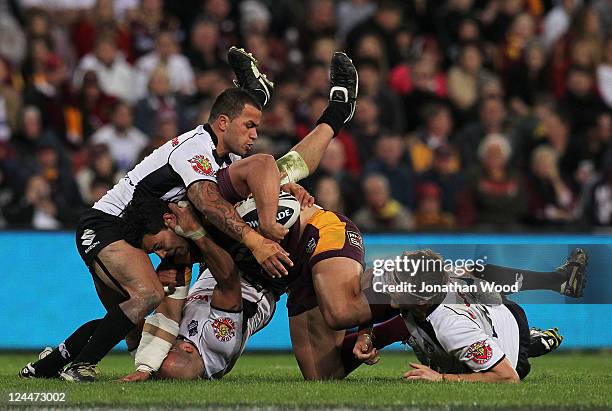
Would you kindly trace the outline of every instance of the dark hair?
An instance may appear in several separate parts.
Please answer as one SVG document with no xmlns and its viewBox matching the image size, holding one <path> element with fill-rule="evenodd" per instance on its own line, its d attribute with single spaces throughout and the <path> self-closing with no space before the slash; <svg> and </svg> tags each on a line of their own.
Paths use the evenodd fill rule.
<svg viewBox="0 0 612 411">
<path fill-rule="evenodd" d="M 132 200 L 128 205 L 121 215 L 123 221 L 122 232 L 124 239 L 131 245 L 138 248 L 142 247 L 143 237 L 148 234 L 154 235 L 166 228 L 163 218 L 163 215 L 170 212 L 167 202 L 157 198 L 146 197 Z"/>
<path fill-rule="evenodd" d="M 251 105 L 261 111 L 262 107 L 254 96 L 246 90 L 237 88 L 230 88 L 222 92 L 215 100 L 211 108 L 209 119 L 210 123 L 214 122 L 220 115 L 226 115 L 232 120 L 239 116 L 246 104 Z"/>
</svg>

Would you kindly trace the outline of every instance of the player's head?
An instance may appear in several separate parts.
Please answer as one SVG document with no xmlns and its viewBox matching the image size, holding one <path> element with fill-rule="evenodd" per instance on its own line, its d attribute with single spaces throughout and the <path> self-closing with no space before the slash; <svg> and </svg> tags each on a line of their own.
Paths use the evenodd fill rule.
<svg viewBox="0 0 612 411">
<path fill-rule="evenodd" d="M 448 280 L 448 275 L 444 269 L 444 261 L 441 255 L 431 250 L 427 249 L 426 250 L 408 251 L 403 253 L 401 257 L 401 262 L 394 270 L 384 273 L 383 282 L 388 285 L 402 285 L 401 291 L 387 292 L 391 298 L 391 305 L 397 308 L 404 309 L 408 309 L 438 303 L 445 294 L 439 291 L 440 286 L 447 284 Z M 413 285 L 412 291 L 405 286 L 410 284 Z"/>
<path fill-rule="evenodd" d="M 209 122 L 218 134 L 219 142 L 217 150 L 223 149 L 226 153 L 220 153 L 222 156 L 230 152 L 242 156 L 246 155 L 257 138 L 257 128 L 261 122 L 262 110 L 261 106 L 253 95 L 244 89 L 232 88 L 224 91 L 217 97 L 212 106 L 209 119 Z"/>
<path fill-rule="evenodd" d="M 204 363 L 196 347 L 190 342 L 183 340 L 177 340 L 163 362 L 159 370 L 156 374 L 156 377 L 162 379 L 170 379 L 191 380 L 200 378 L 204 370 Z"/>
<path fill-rule="evenodd" d="M 176 217 L 170 210 L 166 202 L 156 198 L 148 198 L 144 199 L 135 199 L 126 208 L 122 214 L 123 224 L 122 228 L 124 239 L 133 246 L 144 250 L 148 253 L 154 252 L 161 258 L 188 254 L 190 246 L 187 240 L 177 235 L 174 230 L 177 221 Z"/>
</svg>

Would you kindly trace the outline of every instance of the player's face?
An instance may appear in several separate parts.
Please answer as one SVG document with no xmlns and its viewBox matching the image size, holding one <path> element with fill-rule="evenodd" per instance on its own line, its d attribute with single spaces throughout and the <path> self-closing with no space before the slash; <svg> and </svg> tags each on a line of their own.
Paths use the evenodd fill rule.
<svg viewBox="0 0 612 411">
<path fill-rule="evenodd" d="M 154 235 L 146 234 L 143 238 L 143 249 L 148 253 L 155 253 L 161 258 L 180 256 L 186 256 L 189 252 L 189 245 L 186 239 L 177 235 L 175 232 L 169 229 L 165 229 Z"/>
<path fill-rule="evenodd" d="M 257 128 L 261 122 L 262 112 L 252 105 L 246 104 L 240 115 L 229 122 L 225 135 L 225 142 L 230 152 L 244 157 L 249 151 L 257 138 Z"/>
</svg>

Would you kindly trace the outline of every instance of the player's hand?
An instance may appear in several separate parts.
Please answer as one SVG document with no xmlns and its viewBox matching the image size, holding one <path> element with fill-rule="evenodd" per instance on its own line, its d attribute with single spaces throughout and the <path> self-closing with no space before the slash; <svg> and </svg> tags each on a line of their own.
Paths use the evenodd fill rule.
<svg viewBox="0 0 612 411">
<path fill-rule="evenodd" d="M 441 374 L 422 364 L 410 363 L 409 365 L 414 369 L 405 373 L 404 374 L 404 378 L 408 380 L 424 380 L 433 382 L 437 382 L 442 381 L 442 374 Z"/>
<path fill-rule="evenodd" d="M 147 372 L 141 371 L 136 371 L 132 373 L 120 379 L 122 380 L 119 381 L 126 382 L 139 382 L 148 380 L 151 378 L 151 374 Z"/>
<path fill-rule="evenodd" d="M 288 183 L 281 186 L 281 190 L 288 193 L 292 194 L 300 203 L 302 209 L 312 206 L 314 203 L 314 197 L 310 195 L 310 194 L 305 188 L 300 185 L 296 183 Z"/>
<path fill-rule="evenodd" d="M 288 275 L 288 272 L 283 263 L 292 268 L 293 263 L 290 259 L 288 253 L 277 243 L 262 236 L 253 230 L 248 230 L 244 235 L 242 239 L 242 243 L 249 248 L 257 261 L 272 278 L 279 278 Z"/>
<path fill-rule="evenodd" d="M 176 287 L 177 283 L 176 279 L 178 274 L 177 270 L 173 268 L 169 268 L 167 269 L 162 269 L 157 271 L 158 276 L 161 283 L 164 287 L 167 287 L 170 294 L 173 293 Z"/>
<path fill-rule="evenodd" d="M 377 363 L 380 359 L 378 350 L 374 347 L 371 335 L 363 333 L 359 335 L 356 341 L 353 349 L 353 353 L 356 359 L 368 365 L 373 365 Z"/>
<path fill-rule="evenodd" d="M 265 237 L 271 240 L 278 242 L 282 241 L 285 236 L 289 230 L 281 224 L 276 221 L 269 225 L 265 224 L 261 224 L 258 231 Z"/>
<path fill-rule="evenodd" d="M 195 232 L 202 229 L 202 226 L 195 215 L 193 209 L 187 201 L 182 201 L 178 204 L 172 203 L 169 204 L 169 208 L 176 217 L 176 224 L 170 223 L 169 228 L 176 232 L 176 226 L 180 226 L 184 233 L 188 233 Z M 182 235 L 178 231 L 177 234 Z"/>
</svg>

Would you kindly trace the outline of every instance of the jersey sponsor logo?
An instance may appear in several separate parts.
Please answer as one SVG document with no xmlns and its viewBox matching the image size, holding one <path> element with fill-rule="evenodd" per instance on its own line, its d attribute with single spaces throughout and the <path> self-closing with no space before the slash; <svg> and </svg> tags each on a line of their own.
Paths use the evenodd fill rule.
<svg viewBox="0 0 612 411">
<path fill-rule="evenodd" d="M 487 363 L 491 358 L 493 354 L 492 348 L 486 340 L 482 340 L 474 343 L 468 348 L 467 357 L 470 360 L 480 365 Z"/>
<path fill-rule="evenodd" d="M 176 147 L 179 143 L 179 139 L 180 138 L 176 137 L 172 139 L 171 142 L 172 147 Z"/>
<path fill-rule="evenodd" d="M 204 175 L 213 176 L 213 168 L 209 159 L 202 155 L 197 155 L 192 158 L 188 160 L 192 167 L 194 171 L 200 174 Z"/>
<path fill-rule="evenodd" d="M 221 318 L 215 319 L 212 325 L 215 337 L 222 342 L 227 342 L 231 340 L 235 336 L 236 332 L 236 324 L 231 318 L 227 317 L 223 317 Z"/>
<path fill-rule="evenodd" d="M 192 337 L 197 334 L 198 321 L 194 320 L 192 320 L 188 325 L 188 331 L 189 337 Z"/>
<path fill-rule="evenodd" d="M 95 238 L 96 234 L 94 230 L 89 229 L 85 229 L 83 234 L 81 237 L 82 241 L 82 245 L 86 247 L 91 245 L 93 242 Z"/>
<path fill-rule="evenodd" d="M 363 251 L 364 250 L 362 237 L 359 233 L 352 231 L 346 231 L 346 234 L 350 244 L 362 250 Z"/>
</svg>

